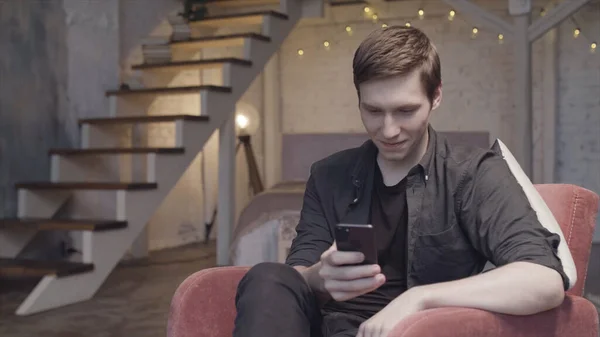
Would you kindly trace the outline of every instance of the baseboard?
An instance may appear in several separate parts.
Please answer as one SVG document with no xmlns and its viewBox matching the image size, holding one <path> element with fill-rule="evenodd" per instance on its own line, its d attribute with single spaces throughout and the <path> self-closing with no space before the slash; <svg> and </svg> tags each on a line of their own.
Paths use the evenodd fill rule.
<svg viewBox="0 0 600 337">
<path fill-rule="evenodd" d="M 160 250 L 168 248 L 173 248 L 178 247 L 192 243 L 197 242 L 203 242 L 203 240 L 198 240 L 194 241 L 190 240 L 181 240 L 180 238 L 172 237 L 174 238 L 152 239 L 149 242 L 149 250 L 152 251 Z"/>
</svg>

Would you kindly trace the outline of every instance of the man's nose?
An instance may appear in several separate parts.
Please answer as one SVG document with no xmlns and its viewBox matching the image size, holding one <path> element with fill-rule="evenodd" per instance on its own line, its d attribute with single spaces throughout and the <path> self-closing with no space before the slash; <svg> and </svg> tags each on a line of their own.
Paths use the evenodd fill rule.
<svg viewBox="0 0 600 337">
<path fill-rule="evenodd" d="M 387 139 L 395 138 L 400 132 L 400 127 L 391 114 L 385 114 L 385 116 L 383 122 L 382 132 L 384 137 Z"/>
</svg>

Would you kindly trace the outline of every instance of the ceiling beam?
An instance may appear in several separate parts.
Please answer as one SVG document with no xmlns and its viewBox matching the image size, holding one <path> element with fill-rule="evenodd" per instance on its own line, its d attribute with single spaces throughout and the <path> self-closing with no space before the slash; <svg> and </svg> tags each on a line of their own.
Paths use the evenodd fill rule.
<svg viewBox="0 0 600 337">
<path fill-rule="evenodd" d="M 530 25 L 528 29 L 528 38 L 530 42 L 535 41 L 551 29 L 573 14 L 591 0 L 565 0 L 561 3 L 552 9 L 543 17 L 537 20 Z"/>
</svg>

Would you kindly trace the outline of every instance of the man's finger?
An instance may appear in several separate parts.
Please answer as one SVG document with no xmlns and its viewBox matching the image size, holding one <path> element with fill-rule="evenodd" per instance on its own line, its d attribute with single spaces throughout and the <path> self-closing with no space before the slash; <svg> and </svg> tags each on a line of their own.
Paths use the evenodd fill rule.
<svg viewBox="0 0 600 337">
<path fill-rule="evenodd" d="M 328 264 L 336 266 L 350 265 L 355 264 L 361 263 L 364 259 L 364 255 L 359 252 L 344 252 L 335 250 L 330 253 L 331 254 L 327 254 L 325 258 Z"/>
<path fill-rule="evenodd" d="M 385 281 L 385 276 L 382 274 L 377 274 L 376 276 L 372 277 L 358 279 L 349 281 L 339 280 L 326 280 L 325 285 L 326 289 L 330 292 L 359 292 L 363 291 L 367 292 L 372 290 L 382 285 Z"/>
<path fill-rule="evenodd" d="M 342 266 L 331 268 L 328 273 L 329 278 L 337 280 L 352 280 L 364 278 L 373 277 L 382 272 L 379 265 L 359 265 L 357 266 Z"/>
</svg>

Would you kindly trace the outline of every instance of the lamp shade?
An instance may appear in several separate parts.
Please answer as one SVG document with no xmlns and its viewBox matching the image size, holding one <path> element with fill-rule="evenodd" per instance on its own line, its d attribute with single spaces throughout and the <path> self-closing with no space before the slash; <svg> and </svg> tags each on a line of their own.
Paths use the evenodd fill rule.
<svg viewBox="0 0 600 337">
<path fill-rule="evenodd" d="M 258 129 L 260 125 L 260 116 L 258 112 L 252 105 L 242 102 L 236 104 L 236 108 L 235 121 L 236 131 L 237 135 L 254 135 Z"/>
</svg>

